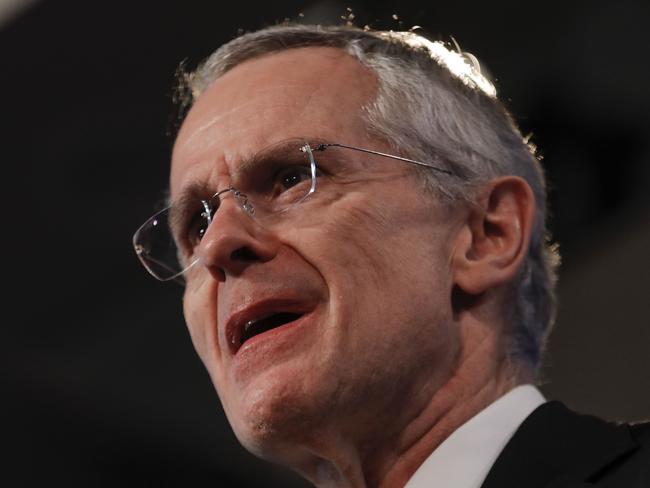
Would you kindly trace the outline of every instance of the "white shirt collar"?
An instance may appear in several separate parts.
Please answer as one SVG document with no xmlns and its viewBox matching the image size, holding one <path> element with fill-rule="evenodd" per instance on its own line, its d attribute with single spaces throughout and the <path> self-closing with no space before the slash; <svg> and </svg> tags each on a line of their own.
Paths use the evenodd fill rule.
<svg viewBox="0 0 650 488">
<path fill-rule="evenodd" d="M 434 487 L 479 488 L 502 450 L 524 420 L 539 406 L 546 401 L 539 390 L 531 384 L 516 387 L 474 416 L 450 435 L 422 464 L 407 483 L 404 488 L 429 488 Z"/>
</svg>

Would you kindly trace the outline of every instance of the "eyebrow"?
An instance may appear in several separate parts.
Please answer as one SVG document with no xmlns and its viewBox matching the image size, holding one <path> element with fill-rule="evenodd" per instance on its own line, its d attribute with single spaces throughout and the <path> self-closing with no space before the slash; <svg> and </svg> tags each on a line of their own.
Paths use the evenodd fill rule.
<svg viewBox="0 0 650 488">
<path fill-rule="evenodd" d="M 231 175 L 233 180 L 237 181 L 250 176 L 253 171 L 259 167 L 260 163 L 266 160 L 283 159 L 294 155 L 302 144 L 318 145 L 324 142 L 313 138 L 292 138 L 277 142 L 271 145 L 263 148 L 251 156 L 245 157 L 239 161 L 235 170 Z M 207 182 L 199 180 L 195 180 L 188 183 L 180 190 L 179 195 L 175 201 L 171 201 L 171 195 L 168 196 L 167 202 L 168 206 L 174 206 L 183 212 L 185 208 L 196 203 L 197 200 L 209 198 L 221 189 L 210 188 Z"/>
<path fill-rule="evenodd" d="M 251 157 L 242 160 L 236 169 L 234 178 L 235 180 L 251 176 L 251 173 L 261 165 L 264 161 L 285 160 L 291 157 L 296 157 L 299 153 L 298 149 L 303 145 L 309 143 L 307 138 L 294 138 L 283 140 L 263 148 Z"/>
<path fill-rule="evenodd" d="M 172 201 L 170 194 L 168 202 L 169 206 L 186 207 L 191 202 L 203 199 L 209 192 L 208 185 L 204 182 L 196 180 L 189 183 L 184 186 L 176 200 Z"/>
</svg>

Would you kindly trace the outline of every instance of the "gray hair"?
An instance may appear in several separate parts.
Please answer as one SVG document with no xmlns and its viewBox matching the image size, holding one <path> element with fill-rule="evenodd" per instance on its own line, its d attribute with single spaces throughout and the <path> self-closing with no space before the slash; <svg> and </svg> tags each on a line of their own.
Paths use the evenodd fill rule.
<svg viewBox="0 0 650 488">
<path fill-rule="evenodd" d="M 191 104 L 216 79 L 240 63 L 262 55 L 299 47 L 336 47 L 348 53 L 376 74 L 379 84 L 377 98 L 364 109 L 363 115 L 371 132 L 383 139 L 402 155 L 436 164 L 449 170 L 457 177 L 446 177 L 426 169 L 422 171 L 424 184 L 449 203 L 458 200 L 472 202 L 481 183 L 502 175 L 515 175 L 524 178 L 532 189 L 538 204 L 528 254 L 513 283 L 514 307 L 509 335 L 509 355 L 535 370 L 539 365 L 548 333 L 554 321 L 556 309 L 555 286 L 559 257 L 556 246 L 551 245 L 545 226 L 546 208 L 545 178 L 534 149 L 522 136 L 511 116 L 496 96 L 495 87 L 482 75 L 477 60 L 470 54 L 448 49 L 442 42 L 433 42 L 413 32 L 371 31 L 347 26 L 280 25 L 243 35 L 222 46 L 203 62 L 196 71 L 184 75 L 181 86 L 185 91 L 180 103 Z"/>
</svg>

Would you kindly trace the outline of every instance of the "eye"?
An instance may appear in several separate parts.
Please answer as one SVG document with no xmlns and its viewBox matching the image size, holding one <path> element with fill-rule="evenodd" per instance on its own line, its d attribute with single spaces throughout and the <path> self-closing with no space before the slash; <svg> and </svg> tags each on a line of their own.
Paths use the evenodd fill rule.
<svg viewBox="0 0 650 488">
<path fill-rule="evenodd" d="M 311 182 L 312 175 L 311 172 L 311 168 L 303 165 L 295 165 L 283 169 L 276 175 L 276 185 L 278 186 L 280 191 L 285 191 L 304 182 Z"/>
<path fill-rule="evenodd" d="M 176 239 L 180 250 L 182 254 L 185 258 L 194 254 L 194 250 L 200 243 L 207 231 L 208 225 L 208 221 L 206 209 L 201 209 L 192 214 L 183 224 L 179 235 L 181 239 Z"/>
<path fill-rule="evenodd" d="M 193 218 L 190 226 L 187 231 L 187 240 L 193 247 L 197 245 L 202 239 L 207 231 L 208 223 L 206 217 L 206 213 L 207 212 L 203 211 Z"/>
</svg>

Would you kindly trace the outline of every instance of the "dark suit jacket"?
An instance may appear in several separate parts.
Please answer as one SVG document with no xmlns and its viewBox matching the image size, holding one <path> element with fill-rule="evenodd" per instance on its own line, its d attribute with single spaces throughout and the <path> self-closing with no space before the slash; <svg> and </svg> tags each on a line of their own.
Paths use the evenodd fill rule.
<svg viewBox="0 0 650 488">
<path fill-rule="evenodd" d="M 634 425 L 614 425 L 591 416 L 581 415 L 571 411 L 559 402 L 551 401 L 537 408 L 522 424 L 497 459 L 481 488 L 584 488 L 596 486 L 602 488 L 650 488 L 650 423 Z"/>
</svg>

